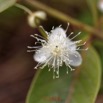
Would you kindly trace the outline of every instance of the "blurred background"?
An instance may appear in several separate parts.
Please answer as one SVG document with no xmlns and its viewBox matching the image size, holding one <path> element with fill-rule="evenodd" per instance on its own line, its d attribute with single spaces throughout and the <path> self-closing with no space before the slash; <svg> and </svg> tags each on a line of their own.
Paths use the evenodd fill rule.
<svg viewBox="0 0 103 103">
<path fill-rule="evenodd" d="M 30 86 L 32 80 L 36 72 L 36 70 L 34 70 L 34 65 L 35 67 L 36 63 L 33 59 L 33 54 L 35 53 L 27 53 L 27 46 L 30 45 L 34 45 L 35 40 L 34 39 L 30 37 L 30 35 L 35 33 L 39 33 L 38 29 L 36 28 L 32 28 L 28 23 L 27 16 L 28 18 L 28 13 L 27 13 L 23 10 L 19 8 L 18 8 L 14 5 L 4 11 L 0 13 L 0 103 L 25 103 L 26 96 Z M 98 13 L 99 18 L 97 22 L 95 24 L 93 21 L 93 13 L 92 4 L 88 5 L 87 1 L 85 0 L 37 0 L 46 5 L 53 8 L 58 10 L 76 19 L 81 22 L 89 25 L 95 27 L 99 28 L 99 30 L 103 30 L 103 14 L 102 16 L 103 8 L 103 0 L 93 0 L 95 1 L 90 0 L 90 1 L 95 2 L 95 6 Z M 47 15 L 47 19 L 44 21 L 42 21 L 40 25 L 42 25 L 48 32 L 51 30 L 52 26 L 58 26 L 62 23 L 63 28 L 66 28 L 67 24 L 68 23 L 57 19 L 56 18 L 49 15 Z M 96 41 L 100 41 L 100 46 L 96 45 L 99 44 L 94 42 L 91 44 L 93 44 L 101 58 L 102 61 L 103 59 L 103 44 L 102 46 L 103 41 L 94 36 L 94 40 L 97 39 Z M 38 9 L 34 7 L 29 4 L 24 0 L 19 0 L 15 2 L 17 2 L 23 5 L 24 5 L 33 11 L 37 11 Z M 102 85 L 101 88 L 96 100 L 96 103 L 103 103 L 103 96 Z M 78 31 L 82 31 L 81 29 L 74 25 L 70 25 L 70 27 L 68 31 L 68 35 L 71 31 L 77 32 Z M 83 31 L 83 35 L 80 37 L 85 36 L 88 34 Z M 2 2 L 4 0 L 0 0 L 0 6 L 3 5 Z M 32 0 L 30 1 L 34 1 L 36 0 Z"/>
</svg>

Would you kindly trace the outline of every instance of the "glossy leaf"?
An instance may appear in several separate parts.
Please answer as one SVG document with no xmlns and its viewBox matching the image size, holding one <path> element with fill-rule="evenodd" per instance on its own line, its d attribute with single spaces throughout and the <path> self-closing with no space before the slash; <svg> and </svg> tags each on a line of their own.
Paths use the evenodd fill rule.
<svg viewBox="0 0 103 103">
<path fill-rule="evenodd" d="M 0 0 L 0 13 L 12 6 L 16 3 L 16 0 Z"/>
<path fill-rule="evenodd" d="M 99 40 L 96 40 L 93 44 L 98 52 L 101 60 L 102 68 L 102 72 L 103 74 L 103 61 L 102 63 L 103 59 L 103 42 Z M 101 81 L 101 85 L 100 92 L 103 93 L 103 81 Z M 102 74 L 102 79 L 103 79 L 103 75 Z"/>
<path fill-rule="evenodd" d="M 69 98 L 69 103 L 94 103 L 100 86 L 101 71 L 101 67 L 100 62 L 98 55 L 94 49 L 93 48 L 89 48 L 89 50 L 85 52 L 84 51 L 83 57 L 84 57 L 82 66 L 79 68 L 78 68 L 73 72 L 70 71 L 68 75 L 66 73 L 66 69 L 64 65 L 64 67 L 60 69 L 60 78 L 58 79 L 53 79 L 52 76 L 52 71 L 48 72 L 48 68 L 44 68 L 43 70 L 39 70 L 37 74 L 34 78 L 29 91 L 26 99 L 26 103 L 68 103 L 68 100 L 67 98 Z M 67 102 L 64 101 L 66 101 L 67 99 Z"/>
</svg>

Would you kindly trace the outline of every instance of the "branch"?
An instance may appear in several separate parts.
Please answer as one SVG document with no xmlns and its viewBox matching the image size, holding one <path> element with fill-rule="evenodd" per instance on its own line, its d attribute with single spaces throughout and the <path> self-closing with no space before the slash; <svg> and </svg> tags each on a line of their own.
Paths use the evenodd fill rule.
<svg viewBox="0 0 103 103">
<path fill-rule="evenodd" d="M 38 1 L 29 0 L 25 0 L 24 3 L 26 3 L 38 9 L 44 10 L 46 12 L 50 15 L 56 18 L 65 22 L 68 22 L 77 27 L 85 31 L 91 33 L 89 34 L 96 35 L 94 36 L 101 38 L 99 39 L 103 39 L 103 32 L 99 31 L 99 30 L 92 27 L 86 24 L 82 23 L 78 21 L 63 13 L 50 7 L 49 7 Z"/>
</svg>

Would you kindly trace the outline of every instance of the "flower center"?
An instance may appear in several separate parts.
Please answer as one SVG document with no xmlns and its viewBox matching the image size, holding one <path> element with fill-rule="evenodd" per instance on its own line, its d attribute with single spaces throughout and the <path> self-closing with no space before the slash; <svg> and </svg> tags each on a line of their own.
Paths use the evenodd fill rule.
<svg viewBox="0 0 103 103">
<path fill-rule="evenodd" d="M 56 45 L 54 51 L 53 49 L 53 54 L 57 56 L 58 55 L 61 53 L 61 48 L 60 50 L 59 46 Z"/>
</svg>

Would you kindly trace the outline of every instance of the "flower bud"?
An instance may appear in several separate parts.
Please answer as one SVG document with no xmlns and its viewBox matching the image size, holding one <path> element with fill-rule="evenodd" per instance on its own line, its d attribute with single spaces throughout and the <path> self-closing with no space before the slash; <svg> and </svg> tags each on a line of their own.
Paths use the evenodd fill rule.
<svg viewBox="0 0 103 103">
<path fill-rule="evenodd" d="M 40 20 L 45 20 L 46 18 L 46 13 L 42 11 L 38 11 L 36 12 L 35 12 L 28 16 L 28 22 L 31 27 L 37 27 L 37 26 L 40 22 Z"/>
<path fill-rule="evenodd" d="M 99 0 L 98 3 L 98 7 L 101 12 L 103 12 L 103 0 Z"/>
</svg>

